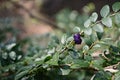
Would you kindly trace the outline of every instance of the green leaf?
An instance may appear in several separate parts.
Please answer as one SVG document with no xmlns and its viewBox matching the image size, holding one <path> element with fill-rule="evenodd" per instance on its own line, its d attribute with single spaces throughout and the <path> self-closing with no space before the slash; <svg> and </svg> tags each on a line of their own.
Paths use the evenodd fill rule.
<svg viewBox="0 0 120 80">
<path fill-rule="evenodd" d="M 100 13 L 102 17 L 105 17 L 109 14 L 110 10 L 109 5 L 105 5 L 101 10 Z"/>
<path fill-rule="evenodd" d="M 103 26 L 100 24 L 95 24 L 97 25 L 93 26 L 93 29 L 97 32 L 103 32 Z"/>
<path fill-rule="evenodd" d="M 74 59 L 80 58 L 79 57 L 79 56 L 78 52 L 74 50 L 70 50 L 69 53 L 70 56 Z"/>
<path fill-rule="evenodd" d="M 13 43 L 8 45 L 5 47 L 9 50 L 10 50 L 17 45 L 15 44 L 17 43 Z"/>
<path fill-rule="evenodd" d="M 85 51 L 89 50 L 89 46 L 88 45 L 84 45 L 83 48 L 84 52 Z"/>
<path fill-rule="evenodd" d="M 53 49 L 49 49 L 47 53 L 50 54 L 54 53 L 55 51 L 55 47 L 51 48 Z"/>
<path fill-rule="evenodd" d="M 68 43 L 69 42 L 73 40 L 74 40 L 73 36 L 69 37 L 68 37 L 66 42 Z"/>
<path fill-rule="evenodd" d="M 96 73 L 93 79 L 90 80 L 111 80 L 111 76 L 112 74 L 110 72 L 100 71 Z"/>
<path fill-rule="evenodd" d="M 22 67 L 18 70 L 16 74 L 18 74 L 24 71 L 29 70 L 27 71 L 32 70 L 30 69 L 34 67 L 32 66 L 26 66 Z"/>
<path fill-rule="evenodd" d="M 84 23 L 84 27 L 88 28 L 89 27 L 91 23 L 90 19 L 86 20 Z"/>
<path fill-rule="evenodd" d="M 120 10 L 120 2 L 115 2 L 112 6 L 113 11 L 116 12 Z"/>
<path fill-rule="evenodd" d="M 103 18 L 102 21 L 103 24 L 108 27 L 112 27 L 112 19 L 109 17 L 105 17 L 107 18 Z"/>
<path fill-rule="evenodd" d="M 103 60 L 105 59 L 100 58 L 102 59 L 97 60 L 93 60 L 92 65 L 93 67 L 99 69 L 103 69 L 103 67 L 102 66 L 105 61 Z"/>
<path fill-rule="evenodd" d="M 60 69 L 62 73 L 62 75 L 68 75 L 69 74 L 71 70 L 66 68 L 67 69 L 60 68 Z"/>
<path fill-rule="evenodd" d="M 103 33 L 99 32 L 97 32 L 97 36 L 100 41 L 103 35 Z"/>
<path fill-rule="evenodd" d="M 64 44 L 65 44 L 67 39 L 67 36 L 68 35 L 64 34 L 61 39 L 61 43 Z"/>
<path fill-rule="evenodd" d="M 91 36 L 90 34 L 90 39 L 93 43 L 94 42 L 97 40 L 97 35 L 96 34 L 92 34 Z"/>
<path fill-rule="evenodd" d="M 74 34 L 75 33 L 79 33 L 80 31 L 80 27 L 76 27 L 74 28 L 73 29 Z"/>
<path fill-rule="evenodd" d="M 53 56 L 53 58 L 46 62 L 47 64 L 54 65 L 58 65 L 59 55 L 59 53 L 55 53 Z"/>
<path fill-rule="evenodd" d="M 90 47 L 92 45 L 93 41 L 89 38 L 85 38 L 85 43 Z"/>
<path fill-rule="evenodd" d="M 39 65 L 44 63 L 44 60 L 40 58 L 36 58 L 34 63 Z"/>
<path fill-rule="evenodd" d="M 73 64 L 74 62 L 74 64 L 71 65 L 71 68 L 75 69 L 79 68 L 88 67 L 89 66 L 89 62 L 88 61 L 80 60 L 74 60 Z"/>
<path fill-rule="evenodd" d="M 86 55 L 84 58 L 85 60 L 90 61 L 92 60 L 92 56 L 90 55 Z"/>
<path fill-rule="evenodd" d="M 120 24 L 120 13 L 117 13 L 115 16 L 115 20 L 116 24 Z"/>
<path fill-rule="evenodd" d="M 63 61 L 64 62 L 67 64 L 69 64 L 73 62 L 73 58 L 69 55 L 68 56 L 67 55 Z"/>
<path fill-rule="evenodd" d="M 116 54 L 120 52 L 120 49 L 118 47 L 111 45 L 110 44 L 109 51 L 111 53 L 115 53 Z"/>
<path fill-rule="evenodd" d="M 69 19 L 72 21 L 74 21 L 76 18 L 78 14 L 78 12 L 76 11 L 72 11 L 69 15 Z"/>
<path fill-rule="evenodd" d="M 92 47 L 96 48 L 100 48 L 102 46 L 100 44 L 96 44 Z"/>
<path fill-rule="evenodd" d="M 46 54 L 48 55 L 42 56 L 39 60 L 35 60 L 37 59 L 34 60 L 39 62 L 40 60 L 40 64 L 42 62 L 46 62 L 50 60 L 51 58 L 52 60 L 52 58 L 51 54 Z"/>
<path fill-rule="evenodd" d="M 118 40 L 117 45 L 120 49 L 120 41 L 119 42 Z"/>
<path fill-rule="evenodd" d="M 17 57 L 15 52 L 13 51 L 12 50 L 9 54 L 9 57 L 14 60 L 17 58 L 15 57 Z"/>
<path fill-rule="evenodd" d="M 92 29 L 90 28 L 88 28 L 84 30 L 84 33 L 88 35 L 91 35 L 92 33 Z"/>
<path fill-rule="evenodd" d="M 90 20 L 93 22 L 95 22 L 97 20 L 98 16 L 99 15 L 95 12 L 91 14 L 93 15 L 90 16 Z"/>
<path fill-rule="evenodd" d="M 113 80 L 120 80 L 120 71 L 116 73 L 114 78 L 116 78 Z"/>
<path fill-rule="evenodd" d="M 21 72 L 15 76 L 15 80 L 19 80 L 25 76 L 28 72 L 30 70 L 26 70 Z"/>
<path fill-rule="evenodd" d="M 2 53 L 2 57 L 3 59 L 7 59 L 8 57 L 8 53 L 6 52 L 4 53 Z"/>
</svg>

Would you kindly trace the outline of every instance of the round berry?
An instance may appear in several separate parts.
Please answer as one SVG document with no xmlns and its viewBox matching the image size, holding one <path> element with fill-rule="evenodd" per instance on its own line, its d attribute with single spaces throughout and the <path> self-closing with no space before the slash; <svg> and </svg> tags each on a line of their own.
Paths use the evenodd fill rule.
<svg viewBox="0 0 120 80">
<path fill-rule="evenodd" d="M 75 44 L 81 44 L 82 40 L 80 34 L 78 33 L 76 34 L 74 34 L 73 38 L 74 36 L 74 40 Z"/>
</svg>

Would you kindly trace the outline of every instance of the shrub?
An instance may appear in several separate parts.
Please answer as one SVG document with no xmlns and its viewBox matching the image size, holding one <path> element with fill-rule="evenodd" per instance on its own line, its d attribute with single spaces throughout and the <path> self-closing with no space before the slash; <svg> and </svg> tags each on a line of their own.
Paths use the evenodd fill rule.
<svg viewBox="0 0 120 80">
<path fill-rule="evenodd" d="M 0 72 L 0 76 L 1 80 L 7 80 L 9 79 L 14 80 L 12 79 L 19 80 L 91 80 L 119 80 L 120 78 L 120 39 L 119 41 L 120 35 L 119 37 L 120 31 L 120 11 L 119 13 L 120 7 L 120 2 L 117 2 L 113 4 L 112 8 L 113 12 L 110 12 L 110 8 L 109 5 L 106 5 L 101 9 L 100 14 L 102 18 L 101 20 L 97 20 L 99 15 L 95 12 L 93 12 L 91 16 L 81 25 L 83 26 L 77 27 L 80 26 L 76 23 L 80 23 L 74 20 L 79 20 L 81 20 L 77 18 L 81 15 L 77 14 L 77 17 L 72 21 L 74 22 L 67 21 L 65 20 L 69 20 L 67 16 L 63 18 L 63 23 L 62 23 L 62 19 L 60 23 L 68 25 L 70 24 L 68 23 L 74 23 L 73 29 L 71 26 L 65 27 L 68 33 L 63 35 L 61 39 L 56 35 L 48 35 L 47 33 L 46 37 L 50 37 L 49 42 L 47 48 L 40 47 L 35 44 L 36 45 L 32 44 L 31 45 L 28 49 L 29 49 L 26 53 L 28 52 L 28 54 L 23 54 L 21 48 L 25 41 L 24 41 L 13 43 L 9 45 L 3 45 L 0 49 L 1 53 L 0 58 L 1 63 L 0 66 L 1 71 Z"/>
</svg>

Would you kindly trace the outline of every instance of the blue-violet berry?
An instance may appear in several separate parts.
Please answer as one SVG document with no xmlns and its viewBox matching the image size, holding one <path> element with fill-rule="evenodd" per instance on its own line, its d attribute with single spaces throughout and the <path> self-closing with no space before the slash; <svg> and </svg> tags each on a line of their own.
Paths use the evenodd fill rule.
<svg viewBox="0 0 120 80">
<path fill-rule="evenodd" d="M 75 44 L 81 44 L 82 40 L 80 35 L 81 34 L 78 33 L 74 34 L 73 38 L 74 36 L 74 40 Z"/>
</svg>

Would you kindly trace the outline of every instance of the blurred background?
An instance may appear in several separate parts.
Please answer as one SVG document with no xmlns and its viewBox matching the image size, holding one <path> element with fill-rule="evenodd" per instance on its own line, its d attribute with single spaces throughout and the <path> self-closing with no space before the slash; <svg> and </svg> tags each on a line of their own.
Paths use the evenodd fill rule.
<svg viewBox="0 0 120 80">
<path fill-rule="evenodd" d="M 19 31 L 16 31 L 17 35 L 17 40 L 22 39 L 29 36 L 45 34 L 50 32 L 50 33 L 55 31 L 57 28 L 57 30 L 61 30 L 64 32 L 66 32 L 65 28 L 68 28 L 67 30 L 69 31 L 70 30 L 68 27 L 70 26 L 71 28 L 77 26 L 72 22 L 69 25 L 69 26 L 59 22 L 64 22 L 66 21 L 67 25 L 70 21 L 69 19 L 70 17 L 71 21 L 77 22 L 78 22 L 78 26 L 82 26 L 81 25 L 86 18 L 93 12 L 96 11 L 98 14 L 103 5 L 108 4 L 108 5 L 112 5 L 115 2 L 120 0 L 0 0 L 0 28 L 4 27 L 5 26 L 10 26 Z M 12 36 L 11 34 L 7 33 L 5 34 L 9 37 Z M 77 18 L 75 17 L 79 15 L 79 18 Z M 99 18 L 100 20 L 100 17 Z"/>
</svg>

